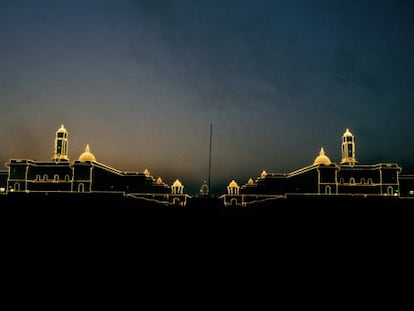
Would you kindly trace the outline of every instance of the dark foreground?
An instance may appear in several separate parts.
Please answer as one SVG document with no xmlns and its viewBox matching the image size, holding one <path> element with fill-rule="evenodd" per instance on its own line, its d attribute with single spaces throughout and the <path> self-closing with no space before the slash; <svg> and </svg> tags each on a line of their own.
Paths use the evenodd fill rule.
<svg viewBox="0 0 414 311">
<path fill-rule="evenodd" d="M 270 283 L 274 285 L 314 287 L 317 282 L 325 283 L 325 289 L 352 282 L 354 288 L 359 287 L 388 286 L 398 278 L 408 278 L 412 271 L 414 240 L 414 200 L 345 198 L 341 199 L 301 198 L 279 201 L 247 208 L 237 207 L 223 207 L 218 200 L 192 200 L 187 207 L 169 207 L 132 200 L 123 200 L 114 197 L 56 196 L 0 197 L 2 246 L 6 281 L 14 286 L 33 287 L 41 280 L 46 282 L 48 290 L 76 287 L 80 290 L 122 288 L 128 291 L 142 285 L 155 289 L 176 287 L 191 288 L 205 286 L 219 290 L 239 286 L 255 287 Z"/>
</svg>

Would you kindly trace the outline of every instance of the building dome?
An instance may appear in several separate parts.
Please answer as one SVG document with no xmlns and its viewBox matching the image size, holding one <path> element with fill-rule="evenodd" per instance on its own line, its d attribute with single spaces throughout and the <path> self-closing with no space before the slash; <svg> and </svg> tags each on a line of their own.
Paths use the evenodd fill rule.
<svg viewBox="0 0 414 311">
<path fill-rule="evenodd" d="M 200 190 L 199 191 L 201 196 L 207 196 L 209 193 L 209 188 L 206 182 L 204 180 L 204 182 L 200 188 Z"/>
<path fill-rule="evenodd" d="M 324 151 L 323 147 L 322 147 L 318 156 L 316 157 L 314 161 L 314 165 L 330 165 L 331 163 L 330 159 L 326 155 Z"/>
<path fill-rule="evenodd" d="M 184 186 L 183 185 L 178 179 L 176 179 L 173 184 L 171 188 L 172 194 L 178 194 L 182 195 L 183 193 Z"/>
<path fill-rule="evenodd" d="M 343 137 L 353 137 L 354 135 L 350 132 L 348 128 L 347 128 L 343 135 Z"/>
<path fill-rule="evenodd" d="M 173 184 L 172 187 L 182 187 L 183 186 L 181 182 L 180 183 L 179 179 L 176 179 Z"/>
<path fill-rule="evenodd" d="M 228 187 L 231 188 L 239 188 L 239 187 L 236 181 L 234 180 L 233 180 L 229 183 Z"/>
<path fill-rule="evenodd" d="M 63 124 L 61 126 L 57 131 L 57 133 L 68 133 Z"/>
<path fill-rule="evenodd" d="M 232 180 L 227 187 L 228 195 L 239 195 L 239 190 L 240 188 L 235 180 Z"/>
<path fill-rule="evenodd" d="M 96 162 L 96 158 L 95 157 L 90 151 L 89 145 L 87 145 L 85 149 L 85 152 L 80 155 L 79 160 L 81 162 L 88 162 L 86 161 Z"/>
</svg>

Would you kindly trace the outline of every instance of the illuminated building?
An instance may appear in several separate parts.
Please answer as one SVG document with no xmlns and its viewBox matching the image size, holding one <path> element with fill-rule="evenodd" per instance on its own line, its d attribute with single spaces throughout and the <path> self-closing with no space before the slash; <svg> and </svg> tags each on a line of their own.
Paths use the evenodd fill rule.
<svg viewBox="0 0 414 311">
<path fill-rule="evenodd" d="M 251 179 L 239 189 L 233 179 L 227 188 L 227 193 L 221 197 L 226 205 L 239 205 L 244 206 L 259 201 L 271 200 L 285 198 L 290 195 L 338 195 L 387 196 L 414 196 L 414 175 L 400 175 L 402 169 L 397 163 L 383 163 L 367 165 L 357 164 L 355 137 L 347 128 L 342 137 L 342 159 L 340 163 L 332 163 L 322 147 L 312 164 L 289 173 L 268 173 L 264 170 L 256 180 Z"/>
<path fill-rule="evenodd" d="M 160 203 L 180 205 L 186 205 L 188 195 L 184 194 L 184 187 L 178 179 L 174 183 L 171 187 L 163 182 L 161 178 L 155 180 L 148 170 L 141 172 L 124 172 L 108 166 L 97 161 L 88 144 L 77 160 L 70 162 L 68 156 L 68 133 L 63 124 L 56 132 L 53 157 L 51 161 L 37 161 L 26 159 L 12 159 L 5 165 L 9 169 L 0 173 L 0 192 L 4 194 L 11 192 L 17 193 L 44 192 L 96 193 L 120 193 L 130 197 L 156 201 Z"/>
<path fill-rule="evenodd" d="M 231 181 L 227 187 L 227 193 L 219 197 L 225 206 L 244 206 L 257 202 L 279 199 L 285 199 L 290 196 L 342 196 L 346 195 L 363 196 L 414 197 L 414 175 L 401 175 L 402 168 L 395 163 L 359 164 L 356 158 L 356 148 L 355 137 L 347 128 L 341 139 L 341 153 L 342 157 L 340 163 L 332 162 L 322 147 L 312 164 L 288 173 L 269 173 L 264 170 L 254 181 L 251 177 L 246 184 L 239 186 L 235 180 Z M 161 177 L 155 179 L 146 168 L 143 172 L 123 172 L 99 162 L 91 150 L 90 146 L 86 145 L 85 150 L 77 160 L 70 162 L 68 155 L 68 132 L 63 125 L 56 131 L 53 155 L 50 161 L 36 161 L 28 159 L 12 159 L 6 164 L 7 170 L 0 171 L 0 194 L 19 193 L 53 192 L 70 193 L 120 194 L 126 197 L 149 200 L 167 205 L 186 206 L 191 196 L 184 193 L 184 185 L 177 178 L 171 186 L 163 182 Z M 199 198 L 211 199 L 209 185 L 204 182 L 200 189 Z"/>
</svg>

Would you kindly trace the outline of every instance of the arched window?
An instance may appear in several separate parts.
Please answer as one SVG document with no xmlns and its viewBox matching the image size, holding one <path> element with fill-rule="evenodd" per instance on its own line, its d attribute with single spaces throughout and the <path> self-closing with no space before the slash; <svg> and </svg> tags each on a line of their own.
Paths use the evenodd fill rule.
<svg viewBox="0 0 414 311">
<path fill-rule="evenodd" d="M 20 183 L 17 183 L 17 181 L 14 185 L 14 191 L 20 191 Z"/>
<path fill-rule="evenodd" d="M 230 205 L 234 205 L 233 206 L 237 205 L 237 199 L 236 198 L 232 198 L 230 201 Z"/>
<path fill-rule="evenodd" d="M 65 175 L 65 181 L 70 181 L 70 176 L 69 175 Z"/>
<path fill-rule="evenodd" d="M 59 176 L 58 175 L 54 175 L 54 180 L 53 178 L 54 182 L 60 181 L 59 180 Z"/>
<path fill-rule="evenodd" d="M 331 193 L 331 186 L 330 185 L 326 185 L 325 188 L 325 194 L 326 194 L 330 195 Z"/>
<path fill-rule="evenodd" d="M 173 201 L 174 206 L 175 205 L 179 205 L 180 203 L 180 199 L 178 198 L 174 198 Z"/>
<path fill-rule="evenodd" d="M 82 183 L 81 182 L 78 186 L 78 192 L 84 192 L 84 184 Z"/>
<path fill-rule="evenodd" d="M 43 180 L 46 181 L 48 180 L 48 176 L 46 173 L 43 177 Z"/>
<path fill-rule="evenodd" d="M 41 179 L 41 175 L 36 175 L 36 181 L 40 181 Z"/>
<path fill-rule="evenodd" d="M 351 177 L 349 182 L 351 183 L 349 184 L 355 184 L 355 178 Z"/>
<path fill-rule="evenodd" d="M 372 178 L 368 178 L 367 181 L 368 184 L 373 184 L 373 182 Z"/>
<path fill-rule="evenodd" d="M 361 184 L 365 184 L 365 178 L 361 178 L 360 182 Z"/>
<path fill-rule="evenodd" d="M 388 186 L 387 189 L 387 194 L 389 195 L 393 195 L 393 187 L 392 186 Z"/>
</svg>

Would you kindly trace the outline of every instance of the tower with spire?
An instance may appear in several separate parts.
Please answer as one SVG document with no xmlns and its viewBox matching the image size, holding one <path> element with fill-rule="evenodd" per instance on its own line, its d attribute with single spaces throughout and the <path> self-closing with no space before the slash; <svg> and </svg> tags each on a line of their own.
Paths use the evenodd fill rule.
<svg viewBox="0 0 414 311">
<path fill-rule="evenodd" d="M 355 139 L 354 135 L 350 132 L 348 127 L 342 137 L 342 157 L 341 164 L 347 164 L 352 165 L 357 163 L 355 155 Z"/>
<path fill-rule="evenodd" d="M 63 124 L 62 124 L 60 128 L 56 131 L 55 141 L 54 148 L 54 153 L 52 159 L 53 161 L 58 162 L 65 161 L 69 161 L 68 154 L 68 133 Z"/>
</svg>

